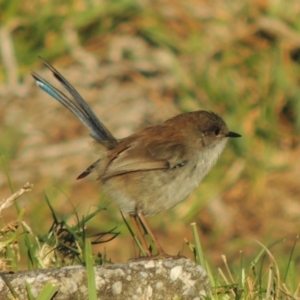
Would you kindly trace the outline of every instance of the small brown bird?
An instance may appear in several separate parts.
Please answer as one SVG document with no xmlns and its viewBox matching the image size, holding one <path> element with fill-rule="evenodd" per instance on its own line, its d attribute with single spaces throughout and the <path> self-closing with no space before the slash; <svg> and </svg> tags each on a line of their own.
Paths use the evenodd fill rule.
<svg viewBox="0 0 300 300">
<path fill-rule="evenodd" d="M 95 115 L 89 106 L 72 85 L 52 66 L 44 61 L 45 65 L 51 70 L 54 76 L 67 90 L 75 100 L 76 104 L 69 99 L 66 95 L 35 73 L 32 73 L 38 86 L 66 107 L 90 130 L 90 134 L 97 144 L 99 159 L 86 169 L 78 178 L 82 178 L 95 171 L 105 191 L 117 204 L 122 212 L 130 215 L 137 229 L 137 233 L 149 257 L 152 254 L 142 233 L 142 228 L 146 229 L 153 241 L 160 256 L 167 256 L 160 245 L 146 222 L 145 216 L 157 214 L 173 207 L 185 199 L 199 184 L 217 160 L 224 148 L 228 138 L 240 137 L 239 134 L 229 131 L 223 119 L 213 112 L 203 110 L 180 114 L 159 125 L 155 125 L 142 129 L 124 139 L 116 139 Z"/>
</svg>

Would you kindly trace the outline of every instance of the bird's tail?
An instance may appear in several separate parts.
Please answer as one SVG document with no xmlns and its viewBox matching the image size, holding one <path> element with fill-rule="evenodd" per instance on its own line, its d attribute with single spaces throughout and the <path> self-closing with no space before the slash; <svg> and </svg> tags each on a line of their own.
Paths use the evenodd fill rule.
<svg viewBox="0 0 300 300">
<path fill-rule="evenodd" d="M 37 86 L 39 87 L 71 111 L 90 131 L 90 135 L 98 142 L 107 144 L 112 145 L 118 142 L 105 126 L 97 117 L 89 106 L 82 97 L 72 85 L 50 64 L 41 58 L 46 67 L 51 71 L 56 79 L 62 84 L 75 100 L 75 103 L 68 98 L 65 94 L 53 86 L 40 76 L 33 72 L 32 75 L 36 81 Z"/>
</svg>

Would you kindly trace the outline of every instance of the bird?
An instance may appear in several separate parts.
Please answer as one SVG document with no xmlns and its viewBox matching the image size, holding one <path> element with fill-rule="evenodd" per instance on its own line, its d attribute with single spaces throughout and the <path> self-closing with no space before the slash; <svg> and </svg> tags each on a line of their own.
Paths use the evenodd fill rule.
<svg viewBox="0 0 300 300">
<path fill-rule="evenodd" d="M 73 100 L 36 73 L 31 73 L 38 87 L 51 96 L 73 113 L 88 129 L 94 142 L 98 159 L 85 169 L 76 179 L 81 179 L 95 172 L 104 192 L 116 203 L 122 214 L 128 214 L 132 220 L 139 238 L 148 257 L 154 256 L 148 245 L 143 232 L 149 233 L 157 251 L 156 257 L 170 257 L 165 252 L 149 226 L 145 217 L 157 214 L 172 208 L 187 198 L 200 183 L 216 162 L 225 147 L 228 138 L 239 138 L 240 134 L 230 131 L 222 118 L 212 111 L 201 110 L 182 113 L 171 118 L 162 123 L 143 128 L 125 138 L 117 139 L 98 118 L 84 99 L 62 74 L 49 63 L 41 58 L 44 64 L 52 73 L 55 79 L 69 92 Z"/>
</svg>

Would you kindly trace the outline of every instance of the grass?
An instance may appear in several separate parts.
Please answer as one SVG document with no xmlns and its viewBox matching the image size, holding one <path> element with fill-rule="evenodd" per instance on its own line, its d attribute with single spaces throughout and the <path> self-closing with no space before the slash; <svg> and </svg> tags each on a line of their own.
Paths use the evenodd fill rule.
<svg viewBox="0 0 300 300">
<path fill-rule="evenodd" d="M 184 2 L 176 0 L 146 3 L 131 0 L 103 1 L 99 4 L 91 1 L 78 0 L 61 3 L 36 1 L 34 6 L 25 5 L 16 0 L 0 2 L 0 20 L 1 34 L 5 31 L 9 35 L 1 35 L 0 81 L 2 98 L 0 111 L 1 133 L 0 147 L 2 151 L 3 166 L 11 166 L 23 150 L 23 142 L 30 134 L 22 132 L 29 119 L 19 114 L 12 100 L 22 85 L 26 86 L 29 72 L 38 68 L 38 54 L 59 66 L 85 65 L 92 56 L 104 66 L 131 66 L 128 72 L 93 81 L 91 85 L 106 89 L 115 78 L 118 84 L 131 84 L 135 87 L 144 87 L 148 98 L 162 106 L 166 103 L 175 105 L 179 112 L 205 108 L 215 111 L 222 115 L 231 129 L 244 135 L 238 142 L 230 143 L 216 167 L 186 205 L 165 214 L 163 218 L 158 218 L 159 226 L 178 229 L 178 215 L 187 223 L 196 221 L 203 248 L 213 250 L 203 252 L 210 263 L 215 285 L 222 286 L 236 297 L 264 293 L 268 295 L 276 293 L 297 293 L 299 278 L 299 254 L 295 238 L 299 233 L 299 215 L 297 211 L 300 190 L 297 178 L 297 168 L 299 153 L 300 110 L 299 19 L 300 8 L 297 0 L 288 1 L 219 1 L 217 5 L 213 2 L 192 1 Z M 78 216 L 72 207 L 69 214 L 60 210 L 64 217 L 53 214 L 50 203 L 61 202 L 61 197 L 57 191 L 48 196 L 48 217 L 46 221 L 46 208 L 41 209 L 41 198 L 31 198 L 24 211 L 21 203 L 16 217 L 6 218 L 3 225 L 7 250 L 4 256 L 4 262 L 11 270 L 17 270 L 19 255 L 29 268 L 50 266 L 36 254 L 43 256 L 59 245 L 63 251 L 56 254 L 57 266 L 72 263 L 83 263 L 86 238 L 81 235 L 86 223 L 99 225 L 99 219 Z M 68 179 L 55 178 L 58 189 L 67 190 L 73 200 L 74 192 L 69 179 L 74 177 L 71 171 Z M 248 245 L 257 238 L 265 245 L 283 238 L 287 239 L 270 248 L 271 253 L 258 244 Z M 220 252 L 226 253 L 228 272 L 218 270 L 221 264 Z M 115 216 L 100 218 L 109 229 L 115 227 Z M 5 55 L 4 46 L 9 44 L 9 37 L 13 46 L 11 54 L 16 65 Z M 42 189 L 54 184 L 37 179 L 34 184 Z M 57 231 L 65 233 L 65 240 L 56 245 Z M 77 227 L 70 227 L 68 216 L 77 220 Z M 4 193 L 16 178 L 11 178 L 2 189 Z M 30 160 L 28 170 L 33 173 L 36 168 Z M 222 208 L 221 213 L 215 211 L 214 201 Z M 52 229 L 46 234 L 47 226 L 52 222 Z M 35 219 L 30 219 L 30 211 L 34 211 Z M 32 98 L 28 91 L 21 96 Z M 24 102 L 18 106 L 24 111 Z M 13 120 L 8 116 L 17 113 Z M 107 259 L 95 256 L 95 260 Z M 106 213 L 99 208 L 98 214 Z M 37 235 L 35 228 L 42 231 Z M 24 255 L 28 249 L 30 256 Z M 90 72 L 87 66 L 86 75 Z"/>
<path fill-rule="evenodd" d="M 280 299 L 297 299 L 300 294 L 300 283 L 296 281 L 298 277 L 294 260 L 299 236 L 295 240 L 284 269 L 279 267 L 276 258 L 276 245 L 283 241 L 278 241 L 267 246 L 257 242 L 261 249 L 249 262 L 245 260 L 242 251 L 234 262 L 229 263 L 225 255 L 222 255 L 224 265 L 216 271 L 208 261 L 206 251 L 202 248 L 196 224 L 192 223 L 194 242 L 185 241 L 194 254 L 195 261 L 204 267 L 208 275 L 212 289 L 208 299 L 222 299 L 226 296 L 230 299 Z M 36 269 L 81 264 L 87 266 L 87 271 L 89 294 L 89 299 L 97 299 L 95 283 L 94 264 L 101 264 L 108 261 L 101 255 L 94 255 L 92 249 L 92 240 L 88 233 L 89 229 L 86 225 L 88 221 L 100 213 L 102 209 L 88 215 L 80 221 L 77 217 L 77 223 L 71 227 L 64 221 L 59 221 L 56 212 L 46 199 L 52 212 L 53 224 L 45 238 L 37 235 L 23 222 L 24 210 L 20 212 L 18 219 L 0 230 L 0 263 L 3 269 L 18 272 L 18 262 L 21 258 L 19 246 L 24 239 L 27 249 L 27 259 L 30 263 L 30 269 Z M 48 283 L 40 293 L 37 299 L 52 299 L 59 288 Z M 98 243 L 99 237 L 113 236 L 104 242 L 108 242 L 117 235 L 112 231 L 96 235 Z M 30 286 L 27 284 L 28 299 L 33 299 Z M 17 292 L 7 283 L 16 298 Z"/>
<path fill-rule="evenodd" d="M 261 247 L 261 251 L 255 256 L 251 262 L 245 262 L 242 251 L 233 264 L 229 264 L 225 255 L 221 255 L 224 263 L 223 268 L 219 268 L 217 273 L 213 271 L 207 260 L 205 259 L 206 255 L 201 246 L 197 230 L 196 223 L 191 224 L 193 231 L 195 244 L 188 243 L 190 247 L 194 252 L 196 262 L 203 266 L 209 277 L 212 288 L 211 299 L 222 299 L 226 295 L 235 299 L 267 299 L 271 298 L 276 299 L 298 299 L 300 291 L 300 283 L 296 283 L 294 257 L 299 236 L 296 237 L 294 246 L 290 251 L 290 255 L 289 259 L 286 263 L 285 270 L 280 270 L 271 248 L 281 241 L 276 242 L 272 245 L 266 246 L 258 242 Z"/>
</svg>

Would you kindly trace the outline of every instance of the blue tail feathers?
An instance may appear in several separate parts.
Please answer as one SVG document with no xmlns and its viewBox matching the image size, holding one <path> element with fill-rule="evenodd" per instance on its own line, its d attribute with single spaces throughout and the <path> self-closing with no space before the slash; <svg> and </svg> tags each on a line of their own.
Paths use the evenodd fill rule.
<svg viewBox="0 0 300 300">
<path fill-rule="evenodd" d="M 51 70 L 55 78 L 62 84 L 75 100 L 75 103 L 68 98 L 65 94 L 53 86 L 40 76 L 32 71 L 32 75 L 36 81 L 37 86 L 55 99 L 62 104 L 72 112 L 90 131 L 90 135 L 98 142 L 103 143 L 115 144 L 117 141 L 101 121 L 97 117 L 89 106 L 82 97 L 72 85 L 51 65 L 41 58 L 47 68 Z"/>
</svg>

